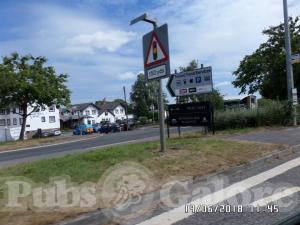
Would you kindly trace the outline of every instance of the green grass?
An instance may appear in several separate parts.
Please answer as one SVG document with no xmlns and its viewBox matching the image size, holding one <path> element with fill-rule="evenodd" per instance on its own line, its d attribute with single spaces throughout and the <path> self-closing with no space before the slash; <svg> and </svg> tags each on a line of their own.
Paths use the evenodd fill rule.
<svg viewBox="0 0 300 225">
<path fill-rule="evenodd" d="M 78 154 L 69 155 L 59 158 L 48 160 L 44 160 L 36 162 L 24 164 L 0 170 L 0 177 L 9 176 L 23 176 L 31 179 L 35 182 L 48 182 L 48 178 L 63 175 L 69 175 L 73 181 L 81 183 L 81 182 L 90 181 L 94 182 L 98 180 L 103 172 L 108 168 L 120 162 L 128 160 L 137 162 L 153 157 L 158 154 L 150 151 L 145 151 L 145 149 L 158 147 L 158 142 L 148 142 L 150 143 L 135 144 L 123 146 L 119 146 Z"/>
<path fill-rule="evenodd" d="M 216 156 L 220 156 L 220 161 L 225 154 L 230 158 L 229 153 L 235 155 L 234 151 L 241 153 L 241 157 L 243 157 L 242 153 L 239 149 L 253 149 L 253 154 L 257 144 L 241 143 L 237 142 L 211 139 L 212 140 L 204 140 L 200 138 L 190 137 L 186 138 L 174 138 L 168 140 L 168 149 L 166 153 L 162 154 L 158 151 L 159 147 L 159 142 L 155 141 L 151 142 L 126 145 L 122 146 L 118 146 L 65 156 L 60 158 L 45 160 L 18 165 L 0 170 L 0 177 L 17 176 L 22 176 L 30 179 L 35 182 L 48 182 L 50 177 L 66 175 L 70 176 L 73 182 L 82 183 L 88 181 L 96 183 L 103 173 L 110 167 L 124 161 L 129 161 L 138 162 L 146 166 L 152 170 L 158 170 L 152 165 L 157 164 L 172 167 L 180 167 L 180 163 L 184 166 L 188 166 L 190 162 L 198 161 L 204 154 L 210 154 L 204 157 Z M 162 169 L 157 172 L 157 174 L 170 172 Z M 181 161 L 182 157 L 189 159 L 185 162 Z M 264 152 L 262 148 L 262 152 L 257 152 L 258 155 Z M 195 158 L 195 151 L 199 159 Z M 173 160 L 173 163 L 168 161 Z"/>
</svg>

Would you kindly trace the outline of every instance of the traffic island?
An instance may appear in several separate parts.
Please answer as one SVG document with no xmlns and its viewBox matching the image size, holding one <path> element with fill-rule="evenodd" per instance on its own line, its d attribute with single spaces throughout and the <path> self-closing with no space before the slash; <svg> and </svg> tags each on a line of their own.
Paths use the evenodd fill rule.
<svg viewBox="0 0 300 225">
<path fill-rule="evenodd" d="M 160 189 L 166 184 L 176 180 L 194 179 L 230 168 L 239 165 L 243 165 L 249 162 L 283 149 L 283 145 L 265 144 L 249 142 L 197 138 L 196 137 L 174 138 L 168 140 L 166 152 L 161 154 L 158 141 L 118 146 L 96 150 L 89 152 L 70 155 L 59 158 L 24 164 L 0 170 L 1 185 L 1 210 L 7 210 L 0 214 L 0 224 L 44 225 L 53 223 L 85 213 L 114 207 L 114 204 L 108 198 L 114 194 L 110 192 L 117 186 L 116 182 L 122 181 L 122 184 L 129 184 L 133 187 L 140 187 L 138 193 L 142 195 L 156 191 Z M 88 207 L 82 207 L 82 205 L 75 205 L 71 208 L 65 201 L 66 207 L 61 208 L 63 203 L 46 208 L 38 208 L 38 204 L 33 206 L 34 199 L 33 194 L 40 186 L 50 188 L 55 184 L 59 184 L 63 185 L 63 179 L 68 187 L 81 188 L 88 186 L 91 190 L 95 187 L 95 194 L 93 191 L 89 192 L 90 196 L 94 193 L 97 201 Z M 7 180 L 7 176 L 11 180 L 16 179 L 15 181 L 21 180 L 29 184 L 28 186 L 34 190 L 20 198 L 21 203 L 25 205 L 24 211 L 13 211 L 9 210 L 4 206 L 7 202 L 7 195 L 6 190 L 3 185 Z M 134 175 L 128 176 L 135 180 L 138 176 L 145 180 L 151 181 L 146 186 L 138 180 L 132 183 L 122 179 L 132 172 Z M 64 197 L 58 196 L 55 201 L 62 201 Z"/>
</svg>

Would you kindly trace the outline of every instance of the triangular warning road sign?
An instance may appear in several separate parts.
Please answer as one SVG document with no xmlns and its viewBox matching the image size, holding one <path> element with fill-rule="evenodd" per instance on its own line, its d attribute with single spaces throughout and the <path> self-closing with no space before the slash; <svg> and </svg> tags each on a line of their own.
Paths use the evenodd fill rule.
<svg viewBox="0 0 300 225">
<path fill-rule="evenodd" d="M 146 68 L 164 62 L 168 60 L 168 56 L 159 39 L 155 32 L 153 32 L 152 35 L 150 44 L 148 48 L 147 55 L 145 63 L 145 66 Z"/>
</svg>

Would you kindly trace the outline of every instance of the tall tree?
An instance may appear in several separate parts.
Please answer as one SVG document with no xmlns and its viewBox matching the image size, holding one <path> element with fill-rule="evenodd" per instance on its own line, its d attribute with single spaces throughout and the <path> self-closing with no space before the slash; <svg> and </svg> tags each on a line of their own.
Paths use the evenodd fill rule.
<svg viewBox="0 0 300 225">
<path fill-rule="evenodd" d="M 159 83 L 156 81 L 146 82 L 146 80 L 144 74 L 138 74 L 137 79 L 132 87 L 132 89 L 130 94 L 130 98 L 133 106 L 134 112 L 137 116 L 144 116 L 149 117 L 150 115 L 151 106 L 153 105 L 155 109 L 158 109 L 158 97 Z M 166 95 L 164 93 L 164 102 L 167 103 Z"/>
<path fill-rule="evenodd" d="M 183 96 L 178 98 L 178 102 L 182 103 L 187 102 L 191 102 L 208 101 L 212 102 L 213 105 L 216 110 L 220 109 L 224 109 L 224 103 L 223 98 L 220 93 L 219 90 L 215 89 L 213 89 L 212 93 L 202 94 L 198 94 L 187 96 Z M 192 71 L 198 68 L 198 64 L 196 60 L 192 60 L 188 65 L 187 67 L 180 67 L 180 72 Z"/>
<path fill-rule="evenodd" d="M 241 89 L 241 93 L 247 93 L 252 94 L 258 91 L 263 97 L 271 99 L 278 99 L 282 100 L 287 99 L 287 84 L 286 71 L 285 50 L 284 27 L 283 22 L 282 24 L 265 29 L 262 33 L 268 37 L 266 42 L 261 44 L 257 50 L 250 55 L 245 56 L 243 60 L 241 61 L 238 69 L 233 74 L 237 77 L 233 83 L 234 86 Z M 289 18 L 289 24 L 291 35 L 293 52 L 296 53 L 300 51 L 300 30 L 299 17 L 294 18 Z M 294 65 L 294 75 L 295 85 L 299 90 L 300 86 L 300 69 L 299 65 Z"/>
<path fill-rule="evenodd" d="M 30 55 L 20 56 L 17 52 L 10 55 L 12 56 L 4 57 L 0 67 L 0 106 L 3 107 L 17 106 L 21 109 L 18 114 L 22 117 L 23 121 L 20 134 L 20 140 L 24 140 L 24 135 L 27 118 L 29 116 L 41 107 L 45 105 L 49 106 L 54 105 L 58 106 L 63 105 L 68 105 L 70 102 L 70 92 L 65 84 L 67 81 L 67 74 L 61 74 L 57 75 L 54 68 L 50 66 L 45 66 L 47 59 L 44 57 L 34 57 Z M 29 105 L 33 110 L 29 111 L 28 110 Z"/>
</svg>

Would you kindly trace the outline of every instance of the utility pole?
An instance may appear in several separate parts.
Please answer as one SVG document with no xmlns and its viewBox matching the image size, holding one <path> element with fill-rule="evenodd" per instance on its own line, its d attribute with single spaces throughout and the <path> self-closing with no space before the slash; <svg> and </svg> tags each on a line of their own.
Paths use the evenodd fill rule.
<svg viewBox="0 0 300 225">
<path fill-rule="evenodd" d="M 123 86 L 124 97 L 125 105 L 126 120 L 127 126 L 127 131 L 129 128 L 128 113 L 128 107 L 126 95 L 126 88 L 127 87 Z"/>
<path fill-rule="evenodd" d="M 160 131 L 160 146 L 161 146 L 160 150 L 161 152 L 165 152 L 166 148 L 166 143 L 165 124 L 165 114 L 163 96 L 162 83 L 162 79 L 159 80 L 159 84 L 158 103 L 159 113 Z M 157 23 L 156 19 L 150 18 L 149 19 L 149 15 L 146 13 L 141 16 L 131 21 L 130 25 L 132 25 L 138 22 L 142 21 L 150 23 L 153 25 L 153 31 L 155 31 L 157 27 Z"/>
<path fill-rule="evenodd" d="M 289 102 L 291 105 L 292 109 L 293 125 L 296 126 L 297 124 L 297 114 L 296 107 L 293 103 L 293 95 L 292 91 L 294 88 L 293 68 L 291 56 L 292 52 L 291 47 L 291 40 L 289 26 L 288 9 L 287 0 L 283 0 L 284 16 L 285 37 L 286 60 L 287 80 L 288 98 Z"/>
</svg>

